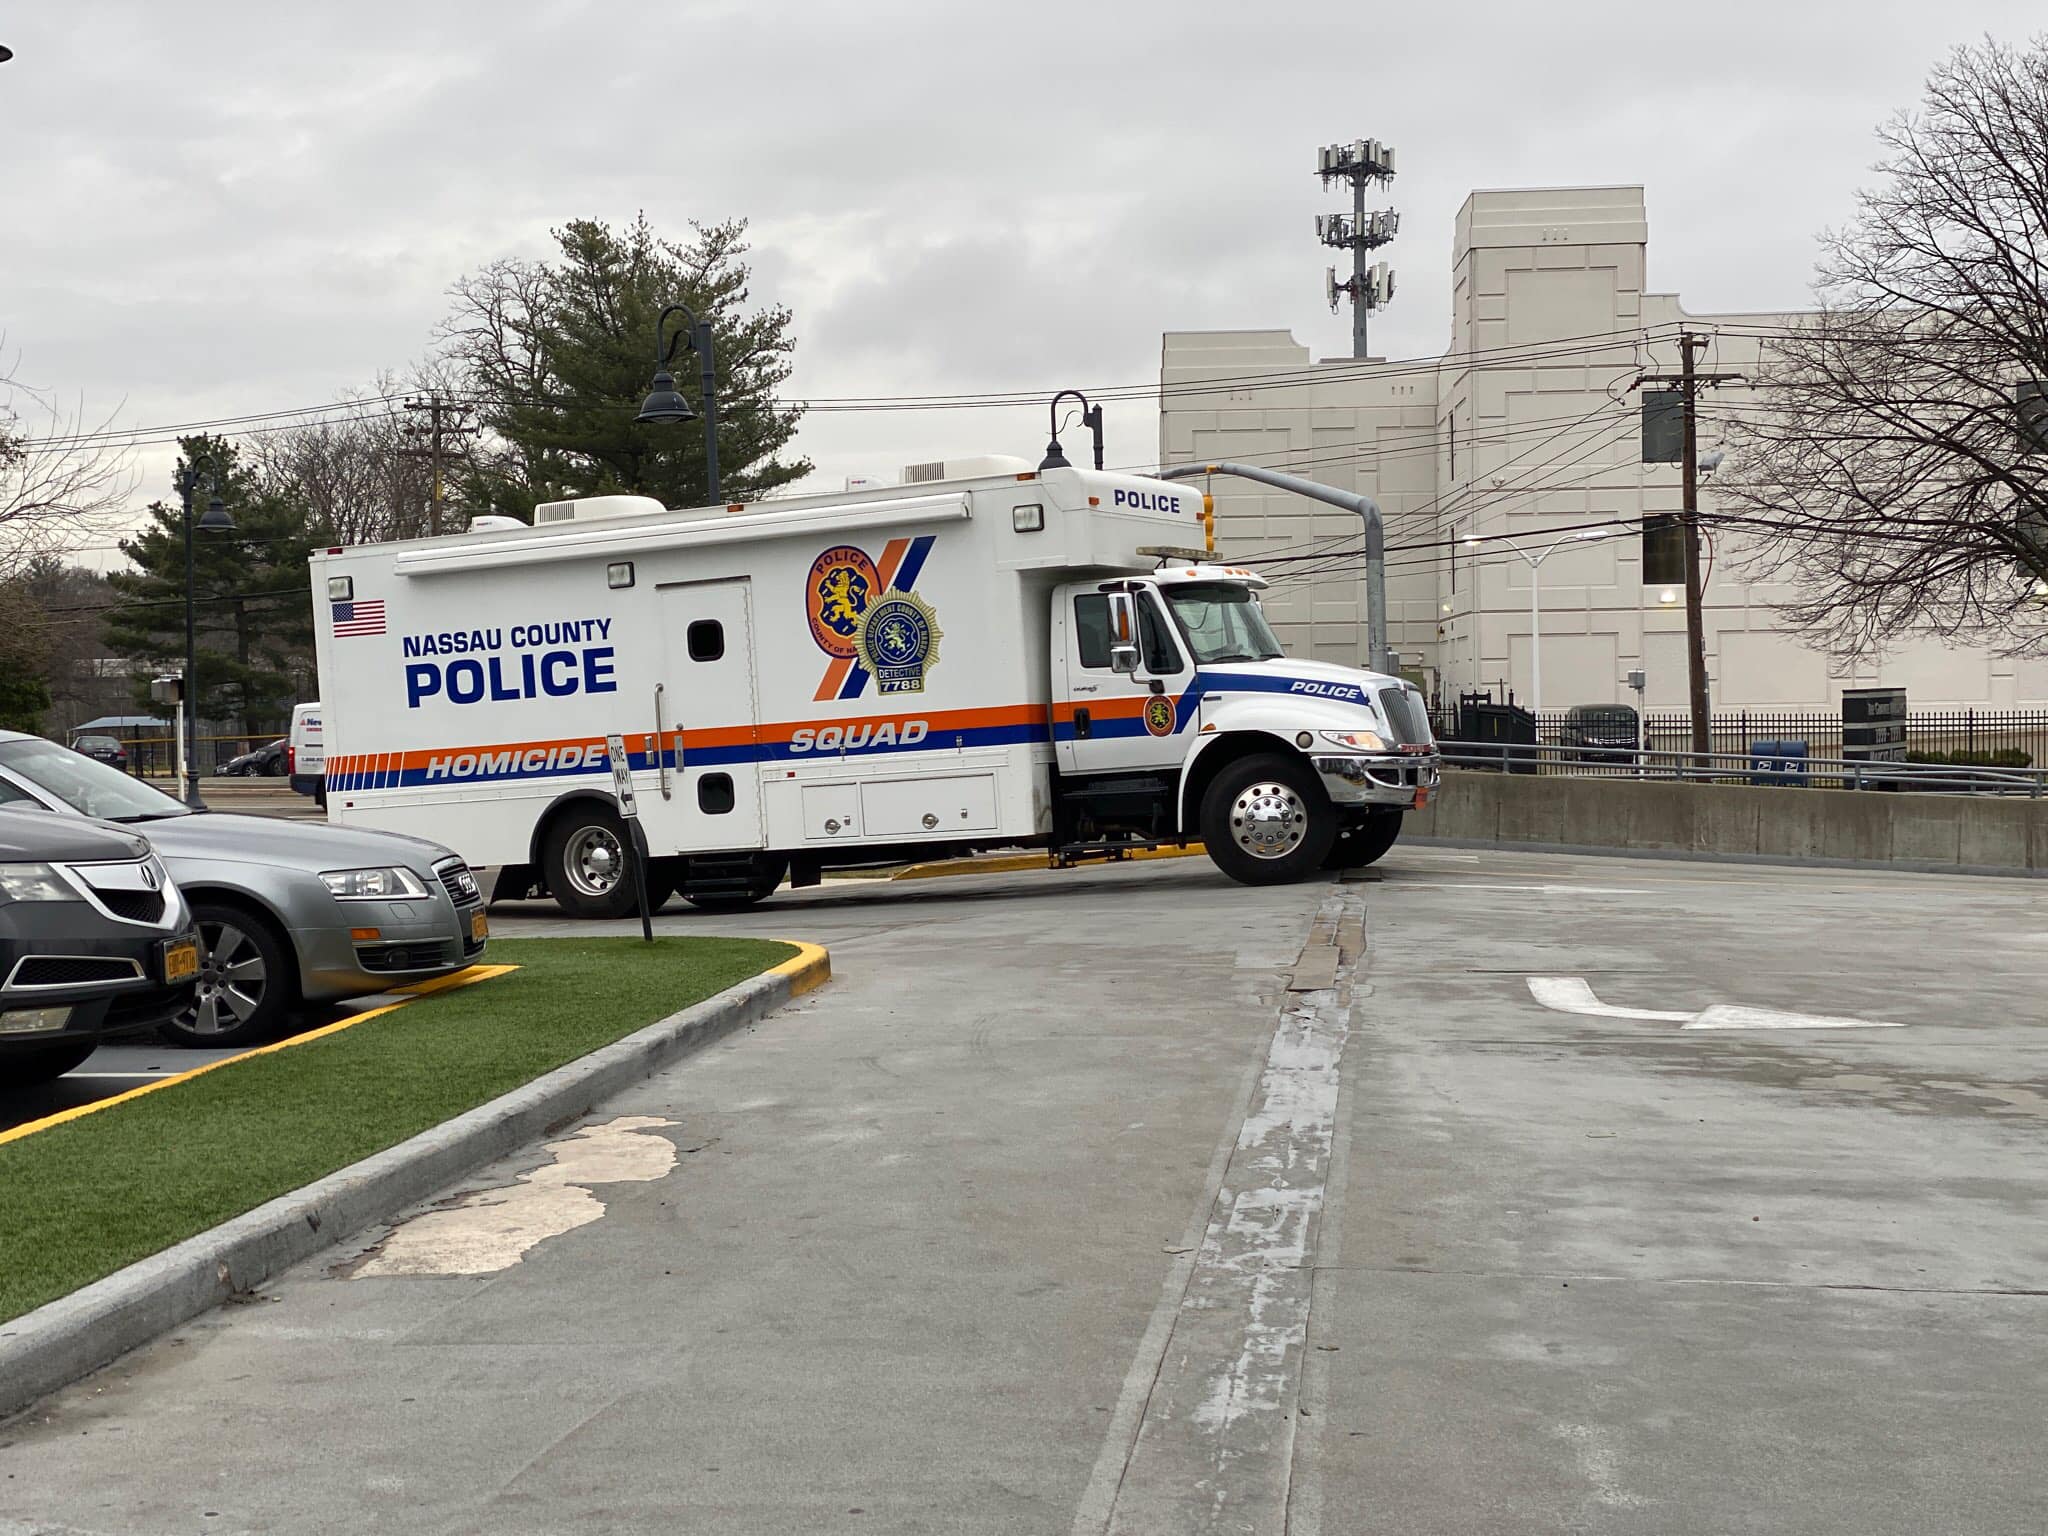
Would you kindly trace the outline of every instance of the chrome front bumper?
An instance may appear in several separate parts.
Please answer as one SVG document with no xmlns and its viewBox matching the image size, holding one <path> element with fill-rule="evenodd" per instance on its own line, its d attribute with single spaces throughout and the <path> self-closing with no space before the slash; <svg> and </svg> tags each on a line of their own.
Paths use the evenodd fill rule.
<svg viewBox="0 0 2048 1536">
<path fill-rule="evenodd" d="M 1311 760 L 1332 803 L 1338 806 L 1370 805 L 1413 808 L 1419 794 L 1433 792 L 1440 782 L 1441 758 L 1434 752 L 1426 754 L 1314 754 Z"/>
</svg>

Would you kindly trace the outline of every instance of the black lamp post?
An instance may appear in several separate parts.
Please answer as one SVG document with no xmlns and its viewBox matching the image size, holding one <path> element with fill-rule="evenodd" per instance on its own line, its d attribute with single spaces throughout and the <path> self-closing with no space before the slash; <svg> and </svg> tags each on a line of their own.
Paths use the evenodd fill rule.
<svg viewBox="0 0 2048 1536">
<path fill-rule="evenodd" d="M 179 474 L 178 485 L 182 505 L 185 564 L 185 666 L 180 709 L 185 713 L 186 763 L 182 798 L 187 805 L 199 810 L 205 808 L 198 791 L 197 754 L 197 713 L 193 494 L 198 482 L 194 471 L 189 465 Z M 235 524 L 219 496 L 216 484 L 208 481 L 209 502 L 197 525 L 205 532 L 233 532 Z"/>
<path fill-rule="evenodd" d="M 712 335 L 709 323 L 698 319 L 686 305 L 672 303 L 663 310 L 657 322 L 657 365 L 650 392 L 635 420 L 645 424 L 684 423 L 698 416 L 676 389 L 669 365 L 680 345 L 699 356 L 709 503 L 720 501 L 717 450 L 717 415 L 716 378 Z M 682 315 L 689 324 L 665 336 L 668 321 L 672 315 Z"/>
<path fill-rule="evenodd" d="M 1094 469 L 1101 471 L 1104 467 L 1103 409 L 1098 405 L 1091 405 L 1084 393 L 1069 388 L 1054 395 L 1050 405 L 1050 439 L 1045 457 L 1039 467 L 1040 471 L 1073 467 L 1065 456 L 1059 440 L 1059 406 L 1061 401 L 1070 397 L 1082 403 L 1081 422 L 1092 432 Z"/>
</svg>

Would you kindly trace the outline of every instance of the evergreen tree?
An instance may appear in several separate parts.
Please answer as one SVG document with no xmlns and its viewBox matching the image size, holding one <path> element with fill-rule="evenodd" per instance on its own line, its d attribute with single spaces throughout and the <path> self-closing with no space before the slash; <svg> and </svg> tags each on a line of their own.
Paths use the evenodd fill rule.
<svg viewBox="0 0 2048 1536">
<path fill-rule="evenodd" d="M 529 518 L 534 503 L 583 495 L 627 492 L 651 495 L 672 506 L 701 505 L 708 499 L 702 429 L 699 423 L 641 426 L 633 420 L 652 379 L 656 319 L 667 304 L 681 302 L 712 327 L 719 393 L 721 498 L 752 501 L 809 473 L 809 460 L 778 457 L 794 435 L 801 410 L 776 405 L 775 392 L 790 373 L 790 312 L 778 305 L 750 308 L 743 221 L 696 227 L 689 245 L 660 239 L 642 215 L 623 230 L 583 219 L 555 231 L 560 256 L 550 263 L 499 261 L 455 285 L 456 308 L 441 330 L 446 357 L 463 375 L 486 433 L 459 473 L 469 508 Z M 680 353 L 672 367 L 683 395 L 698 404 L 700 363 L 693 353 Z"/>
<path fill-rule="evenodd" d="M 265 489 L 229 440 L 203 435 L 180 438 L 179 475 L 189 466 L 196 472 L 193 533 L 198 716 L 238 720 L 247 738 L 275 733 L 294 699 L 293 672 L 309 672 L 312 620 L 307 559 L 317 540 L 302 506 L 277 489 Z M 182 667 L 184 652 L 185 555 L 182 506 L 176 496 L 148 508 L 153 524 L 120 546 L 136 570 L 109 576 L 120 602 L 107 612 L 106 639 L 111 651 L 148 663 L 147 670 Z M 236 523 L 232 533 L 201 532 L 195 525 L 215 491 Z M 148 678 L 136 683 L 137 701 L 148 707 Z"/>
</svg>

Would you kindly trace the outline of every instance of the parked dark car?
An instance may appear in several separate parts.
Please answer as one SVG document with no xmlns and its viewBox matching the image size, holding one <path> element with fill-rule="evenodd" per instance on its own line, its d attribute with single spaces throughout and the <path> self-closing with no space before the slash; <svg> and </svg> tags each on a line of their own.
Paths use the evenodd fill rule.
<svg viewBox="0 0 2048 1536">
<path fill-rule="evenodd" d="M 1611 754 L 1636 752 L 1639 744 L 1639 722 L 1636 710 L 1626 704 L 1572 706 L 1568 709 L 1560 733 L 1560 746 L 1564 748 L 1597 749 L 1566 754 L 1568 760 L 1624 766 L 1629 759 Z"/>
<path fill-rule="evenodd" d="M 0 1092 L 49 1080 L 77 1067 L 112 1032 L 157 1027 L 190 1007 L 204 959 L 196 924 L 181 894 L 144 837 L 91 821 L 38 810 L 0 808 Z"/>
<path fill-rule="evenodd" d="M 96 760 L 125 771 L 129 764 L 129 757 L 124 744 L 115 737 L 103 735 L 87 735 L 76 738 L 72 744 L 72 749 Z"/>
<path fill-rule="evenodd" d="M 286 740 L 278 739 L 250 752 L 239 755 L 222 764 L 218 771 L 221 776 L 251 776 L 280 777 L 286 774 Z"/>
</svg>

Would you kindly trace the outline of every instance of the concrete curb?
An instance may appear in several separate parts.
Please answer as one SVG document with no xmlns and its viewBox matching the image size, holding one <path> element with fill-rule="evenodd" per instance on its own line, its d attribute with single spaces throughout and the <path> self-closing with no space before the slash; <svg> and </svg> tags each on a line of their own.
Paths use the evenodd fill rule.
<svg viewBox="0 0 2048 1536">
<path fill-rule="evenodd" d="M 801 944 L 794 959 L 540 1077 L 525 1086 L 0 1326 L 0 1415 L 10 1414 L 369 1225 L 382 1221 L 446 1185 L 587 1113 L 605 1098 L 762 1016 L 830 979 L 829 953 L 820 946 Z"/>
</svg>

